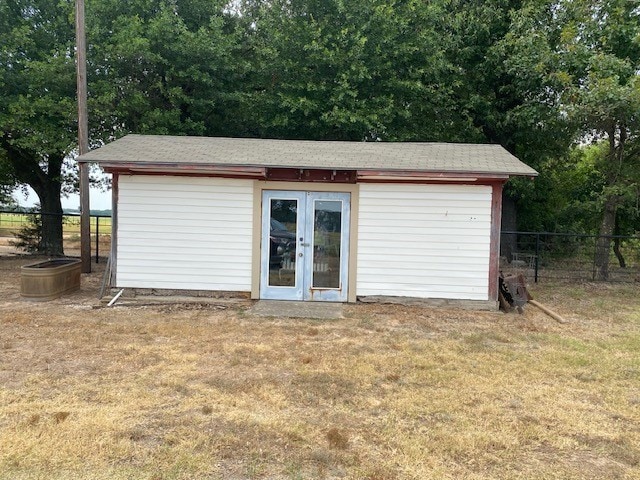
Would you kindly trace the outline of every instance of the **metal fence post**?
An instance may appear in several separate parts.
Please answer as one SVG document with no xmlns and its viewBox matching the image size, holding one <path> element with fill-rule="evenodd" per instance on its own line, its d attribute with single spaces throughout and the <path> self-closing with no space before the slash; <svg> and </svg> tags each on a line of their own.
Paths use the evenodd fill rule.
<svg viewBox="0 0 640 480">
<path fill-rule="evenodd" d="M 99 262 L 99 221 L 100 217 L 96 215 L 96 264 L 100 263 Z"/>
</svg>

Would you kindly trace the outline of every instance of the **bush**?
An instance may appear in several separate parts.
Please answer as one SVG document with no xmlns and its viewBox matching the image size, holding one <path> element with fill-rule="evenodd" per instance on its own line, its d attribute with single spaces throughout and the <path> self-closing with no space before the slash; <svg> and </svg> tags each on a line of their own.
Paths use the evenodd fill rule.
<svg viewBox="0 0 640 480">
<path fill-rule="evenodd" d="M 42 239 L 42 216 L 40 213 L 39 205 L 28 210 L 28 219 L 26 224 L 21 227 L 19 231 L 13 234 L 17 240 L 10 242 L 12 245 L 29 253 L 41 253 L 44 251 Z"/>
</svg>

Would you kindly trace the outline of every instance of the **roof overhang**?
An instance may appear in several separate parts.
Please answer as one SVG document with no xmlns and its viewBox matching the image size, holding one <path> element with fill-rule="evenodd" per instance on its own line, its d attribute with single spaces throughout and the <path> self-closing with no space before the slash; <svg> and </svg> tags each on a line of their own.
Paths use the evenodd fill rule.
<svg viewBox="0 0 640 480">
<path fill-rule="evenodd" d="M 403 171 L 391 170 L 358 170 L 356 179 L 358 183 L 420 183 L 431 182 L 454 183 L 482 183 L 490 181 L 505 181 L 509 179 L 509 174 L 490 174 L 478 172 L 433 172 L 402 170 Z"/>
<path fill-rule="evenodd" d="M 500 174 L 481 172 L 434 172 L 411 170 L 395 170 L 391 169 L 379 170 L 366 169 L 358 170 L 320 169 L 221 165 L 204 164 L 140 163 L 133 162 L 127 163 L 117 163 L 101 162 L 104 172 L 125 175 L 160 175 L 238 178 L 277 181 L 304 182 L 359 183 L 472 183 L 504 182 L 509 179 L 509 174 Z"/>
<path fill-rule="evenodd" d="M 218 165 L 188 164 L 162 164 L 114 163 L 102 162 L 101 165 L 106 173 L 130 174 L 196 176 L 211 176 L 235 178 L 265 179 L 267 168 L 263 167 Z"/>
</svg>

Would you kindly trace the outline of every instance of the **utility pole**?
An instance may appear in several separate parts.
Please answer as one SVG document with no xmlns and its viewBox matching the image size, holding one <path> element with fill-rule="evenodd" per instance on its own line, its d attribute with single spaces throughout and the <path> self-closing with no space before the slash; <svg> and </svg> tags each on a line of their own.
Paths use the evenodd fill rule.
<svg viewBox="0 0 640 480">
<path fill-rule="evenodd" d="M 76 43 L 77 77 L 78 127 L 78 133 L 79 155 L 89 152 L 88 131 L 87 89 L 86 56 L 85 13 L 84 0 L 76 0 L 75 20 L 76 26 Z M 82 273 L 91 273 L 90 203 L 89 198 L 89 178 L 88 163 L 79 161 L 80 177 L 81 239 L 81 251 Z"/>
</svg>

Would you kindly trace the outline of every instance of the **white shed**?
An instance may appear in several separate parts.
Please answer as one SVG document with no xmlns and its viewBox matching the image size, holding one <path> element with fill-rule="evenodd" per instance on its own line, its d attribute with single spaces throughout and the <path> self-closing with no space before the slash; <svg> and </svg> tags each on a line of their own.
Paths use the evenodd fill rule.
<svg viewBox="0 0 640 480">
<path fill-rule="evenodd" d="M 489 306 L 497 305 L 502 186 L 513 175 L 534 177 L 537 173 L 498 145 L 427 143 L 342 142 L 129 135 L 80 157 L 79 162 L 96 162 L 113 175 L 112 286 L 138 289 L 237 292 L 259 299 L 303 300 L 352 302 L 361 297 L 401 297 L 474 301 Z"/>
</svg>

